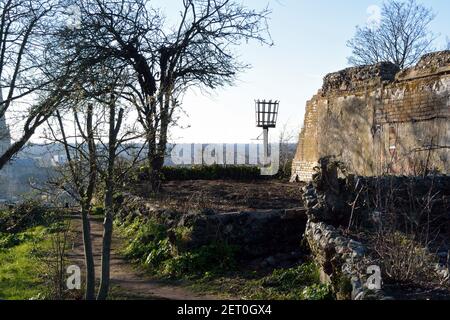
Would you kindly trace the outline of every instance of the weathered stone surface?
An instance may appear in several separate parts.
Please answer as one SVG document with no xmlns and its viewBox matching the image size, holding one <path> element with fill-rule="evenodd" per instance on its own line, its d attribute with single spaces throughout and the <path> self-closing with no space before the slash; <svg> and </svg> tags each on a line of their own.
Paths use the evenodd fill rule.
<svg viewBox="0 0 450 320">
<path fill-rule="evenodd" d="M 366 254 L 366 249 L 363 244 L 343 236 L 339 230 L 333 226 L 322 222 L 315 222 L 308 218 L 305 233 L 305 237 L 309 244 L 314 259 L 321 269 L 322 275 L 322 279 L 332 285 L 338 297 L 345 299 L 361 300 L 365 299 L 374 298 L 367 295 L 368 291 L 367 284 L 367 276 L 365 268 L 368 266 Z M 348 292 L 342 292 L 342 282 L 349 281 L 351 287 Z M 381 292 L 377 298 L 380 299 L 384 296 Z"/>
<path fill-rule="evenodd" d="M 276 210 L 252 212 L 221 213 L 212 215 L 190 214 L 182 216 L 178 226 L 191 229 L 190 239 L 185 245 L 188 250 L 219 241 L 224 241 L 228 244 L 238 246 L 240 257 L 251 258 L 273 255 L 285 250 L 296 249 L 300 246 L 301 236 L 305 230 L 306 216 L 304 209 L 291 209 L 287 210 Z"/>
<path fill-rule="evenodd" d="M 350 176 L 345 179 L 337 179 L 335 172 L 335 166 L 329 163 L 325 166 L 326 159 L 320 159 L 322 170 L 332 170 L 327 173 L 320 172 L 314 175 L 314 180 L 302 188 L 304 201 L 316 201 L 317 205 L 307 208 L 308 221 L 306 226 L 305 237 L 310 247 L 314 259 L 321 269 L 321 279 L 331 284 L 338 298 L 359 300 L 378 299 L 390 299 L 383 290 L 371 291 L 368 284 L 368 266 L 381 266 L 380 257 L 373 251 L 373 244 L 369 245 L 370 237 L 361 237 L 356 233 L 349 232 L 353 214 L 358 217 L 358 230 L 377 233 L 381 217 L 381 213 L 372 214 L 373 210 L 371 197 L 375 195 L 380 203 L 385 203 L 387 196 L 391 199 L 391 205 L 401 207 L 410 201 L 412 195 L 419 202 L 433 194 L 437 195 L 428 209 L 428 215 L 417 216 L 412 212 L 409 218 L 418 225 L 433 222 L 430 228 L 436 232 L 435 239 L 426 245 L 431 252 L 437 252 L 440 263 L 431 266 L 439 281 L 448 281 L 449 277 L 448 242 L 449 229 L 448 216 L 442 213 L 449 212 L 450 196 L 450 177 L 443 175 L 438 175 L 422 177 L 397 177 L 393 176 L 375 177 L 362 177 Z M 350 205 L 338 212 L 334 211 L 336 205 L 325 194 L 333 194 L 343 202 L 348 204 L 354 201 L 358 209 L 354 210 Z M 357 203 L 358 190 L 366 190 L 365 196 Z M 402 232 L 405 226 L 399 223 L 396 230 Z M 357 236 L 360 241 L 350 238 Z M 380 189 L 387 191 L 379 194 Z"/>
<path fill-rule="evenodd" d="M 296 255 L 299 250 L 307 219 L 305 208 L 260 211 L 225 213 L 219 213 L 209 210 L 205 212 L 193 212 L 185 213 L 168 210 L 163 210 L 156 208 L 142 198 L 131 195 L 127 195 L 119 213 L 122 220 L 132 219 L 136 217 L 155 219 L 169 228 L 174 230 L 178 228 L 182 228 L 189 231 L 188 239 L 183 240 L 183 243 L 177 243 L 177 247 L 181 250 L 193 249 L 219 242 L 223 242 L 237 247 L 239 258 L 248 259 L 273 256 L 278 260 L 280 253 L 292 252 Z M 172 234 L 171 239 L 176 242 L 176 237 Z"/>
<path fill-rule="evenodd" d="M 450 51 L 443 51 L 424 56 L 415 67 L 396 73 L 395 66 L 384 64 L 347 69 L 325 76 L 323 87 L 306 105 L 306 112 L 292 169 L 292 180 L 310 181 L 320 158 L 331 155 L 335 155 L 346 164 L 350 171 L 358 175 L 367 176 L 379 175 L 385 173 L 400 175 L 419 175 L 426 165 L 443 173 L 450 173 Z"/>
<path fill-rule="evenodd" d="M 399 71 L 399 68 L 393 64 L 388 62 L 378 63 L 379 64 L 365 66 L 348 68 L 338 72 L 328 74 L 324 79 L 322 90 L 323 95 L 326 95 L 330 93 L 343 92 L 363 89 L 368 86 L 377 86 L 383 81 L 393 81 L 396 75 Z"/>
</svg>

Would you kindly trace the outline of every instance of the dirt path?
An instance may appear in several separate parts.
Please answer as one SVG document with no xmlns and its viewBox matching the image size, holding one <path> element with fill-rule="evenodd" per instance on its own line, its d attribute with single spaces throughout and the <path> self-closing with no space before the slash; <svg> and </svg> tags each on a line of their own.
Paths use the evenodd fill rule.
<svg viewBox="0 0 450 320">
<path fill-rule="evenodd" d="M 152 279 L 136 269 L 120 256 L 119 252 L 121 245 L 121 239 L 114 237 L 112 246 L 111 267 L 111 283 L 114 294 L 114 298 L 125 299 L 176 300 L 215 300 L 220 299 L 220 297 L 208 295 L 203 295 L 192 292 L 182 286 L 168 285 L 156 280 Z M 80 266 L 84 271 L 84 252 L 82 243 L 81 224 L 81 219 L 78 217 L 73 217 L 72 228 L 75 233 L 74 242 L 69 257 L 72 262 Z M 92 218 L 91 221 L 93 248 L 95 258 L 96 278 L 99 279 L 100 273 L 102 238 L 102 220 L 97 218 Z"/>
</svg>

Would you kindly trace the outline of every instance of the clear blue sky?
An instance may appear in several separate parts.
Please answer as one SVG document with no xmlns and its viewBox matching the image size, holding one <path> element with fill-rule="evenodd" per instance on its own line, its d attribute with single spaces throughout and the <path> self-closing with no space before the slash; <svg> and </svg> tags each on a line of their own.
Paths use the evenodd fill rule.
<svg viewBox="0 0 450 320">
<path fill-rule="evenodd" d="M 207 95 L 199 92 L 189 92 L 185 98 L 183 106 L 185 112 L 181 124 L 184 128 L 173 128 L 170 135 L 171 142 L 182 143 L 249 143 L 261 134 L 261 129 L 255 128 L 254 99 L 277 99 L 281 101 L 278 128 L 270 131 L 270 139 L 278 140 L 278 129 L 285 124 L 297 135 L 302 124 L 306 101 L 310 99 L 322 85 L 322 79 L 326 74 L 348 67 L 347 61 L 350 51 L 345 44 L 354 34 L 356 25 L 365 24 L 369 16 L 366 10 L 373 5 L 381 6 L 383 0 L 241 0 L 247 7 L 261 9 L 267 6 L 273 11 L 270 22 L 270 30 L 275 46 L 266 47 L 256 43 L 243 45 L 236 49 L 243 61 L 251 64 L 253 68 L 241 74 L 235 86 L 216 90 Z M 436 49 L 444 49 L 446 36 L 450 36 L 450 0 L 422 0 L 423 4 L 433 8 L 438 15 L 432 25 L 432 32 L 441 34 L 436 43 Z M 178 19 L 182 0 L 153 0 L 152 3 L 166 13 L 168 20 Z M 36 134 L 32 140 L 40 143 L 42 135 Z M 17 136 L 12 125 L 13 137 Z"/>
<path fill-rule="evenodd" d="M 321 87 L 323 75 L 348 67 L 346 57 L 351 53 L 345 43 L 353 36 L 356 25 L 366 23 L 368 18 L 367 9 L 372 5 L 381 6 L 382 1 L 370 0 L 268 0 L 242 0 L 247 7 L 262 8 L 268 3 L 273 12 L 270 23 L 270 30 L 276 46 L 269 48 L 254 43 L 237 48 L 243 60 L 252 64 L 253 68 L 240 76 L 240 80 L 235 86 L 218 90 L 208 96 L 198 93 L 189 93 L 184 101 L 184 109 L 190 117 L 181 123 L 191 126 L 187 129 L 175 129 L 172 133 L 172 139 L 177 142 L 218 143 L 250 142 L 261 133 L 254 125 L 254 107 L 253 102 L 254 98 L 281 99 L 279 124 L 289 123 L 291 128 L 297 131 L 303 120 L 305 103 Z M 432 31 L 442 34 L 436 43 L 437 49 L 443 49 L 446 36 L 450 36 L 450 0 L 423 0 L 422 3 L 433 8 L 438 15 L 432 26 Z M 162 5 L 169 12 L 177 12 L 177 4 L 179 0 L 165 0 Z M 271 130 L 271 137 L 276 139 L 277 132 Z"/>
</svg>

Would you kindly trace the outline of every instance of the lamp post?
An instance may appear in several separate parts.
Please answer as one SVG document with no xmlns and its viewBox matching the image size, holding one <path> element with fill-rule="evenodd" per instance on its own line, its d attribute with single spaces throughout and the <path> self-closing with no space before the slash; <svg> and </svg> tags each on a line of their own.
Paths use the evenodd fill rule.
<svg viewBox="0 0 450 320">
<path fill-rule="evenodd" d="M 256 125 L 258 128 L 263 128 L 264 158 L 264 163 L 267 164 L 268 154 L 268 134 L 269 128 L 275 128 L 277 120 L 279 107 L 279 101 L 275 101 L 269 100 L 270 101 L 262 100 L 255 100 Z"/>
</svg>

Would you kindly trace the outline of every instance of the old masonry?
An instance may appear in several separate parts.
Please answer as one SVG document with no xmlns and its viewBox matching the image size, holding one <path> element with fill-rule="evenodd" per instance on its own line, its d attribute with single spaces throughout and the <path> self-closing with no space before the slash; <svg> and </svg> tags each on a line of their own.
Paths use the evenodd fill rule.
<svg viewBox="0 0 450 320">
<path fill-rule="evenodd" d="M 343 162 L 350 171 L 358 175 L 375 176 L 384 174 L 403 175 L 414 175 L 423 174 L 425 170 L 433 170 L 447 175 L 450 170 L 450 50 L 424 55 L 414 67 L 401 71 L 392 63 L 381 63 L 374 65 L 346 69 L 326 76 L 322 88 L 306 105 L 306 112 L 292 169 L 292 181 L 310 181 L 320 158 L 326 156 L 334 156 Z"/>
</svg>

